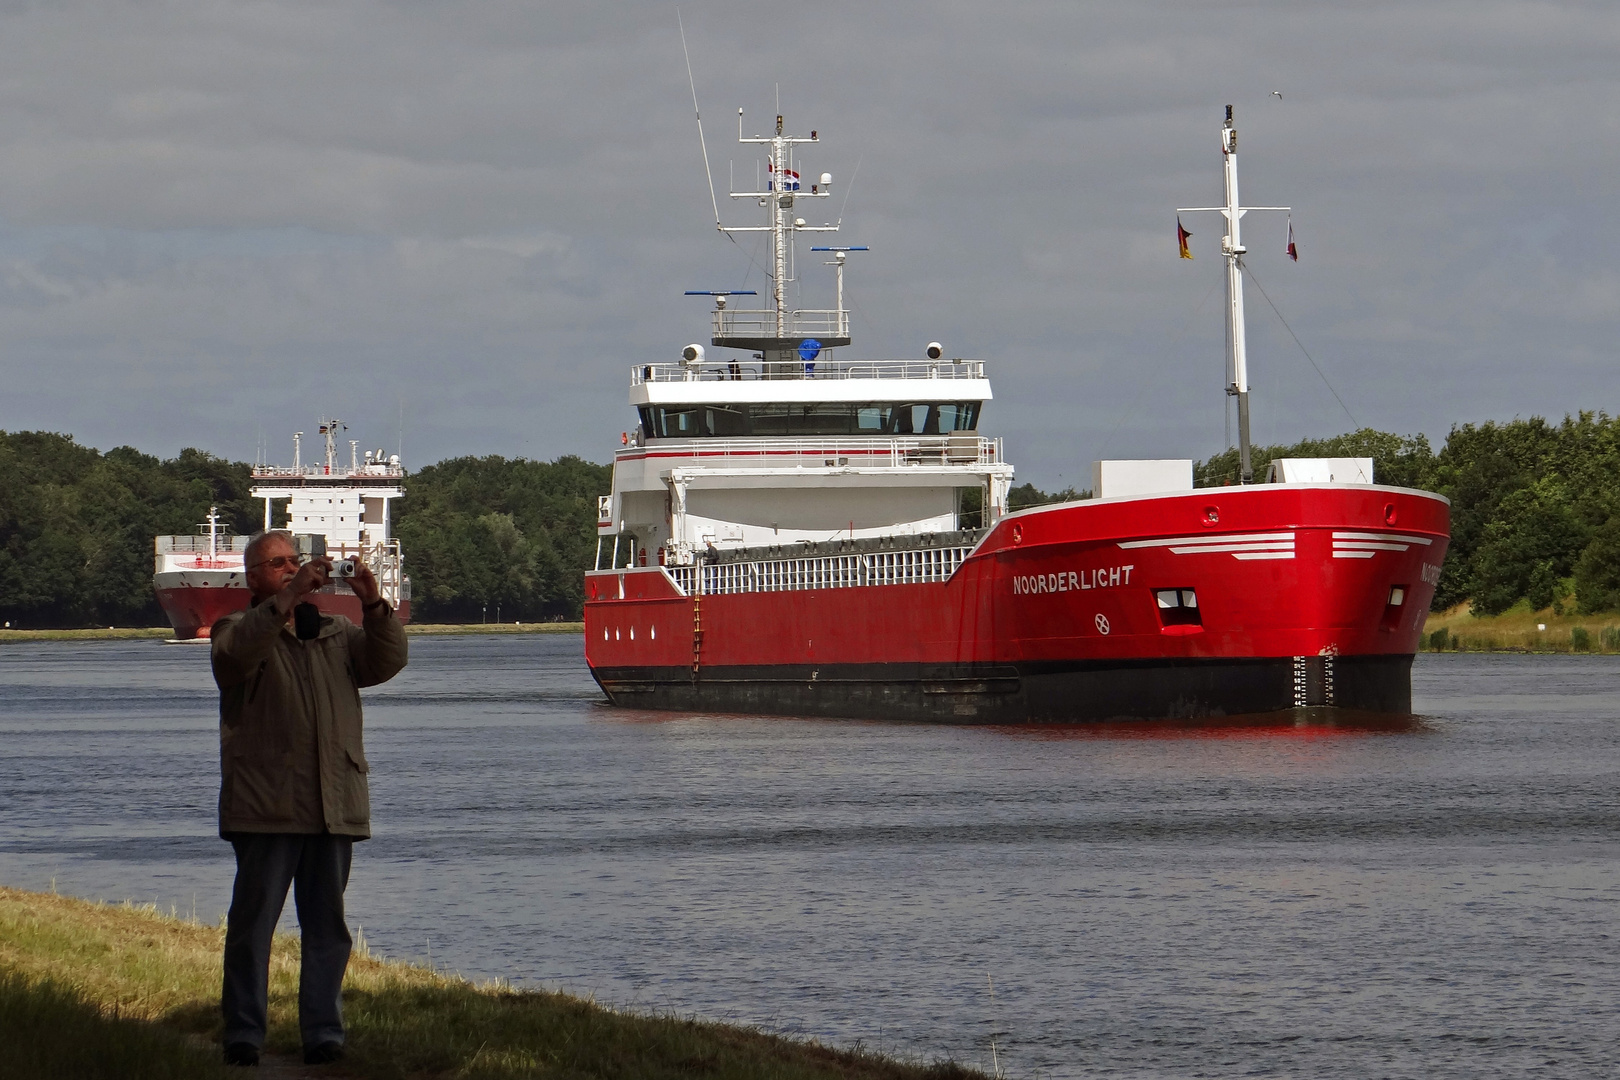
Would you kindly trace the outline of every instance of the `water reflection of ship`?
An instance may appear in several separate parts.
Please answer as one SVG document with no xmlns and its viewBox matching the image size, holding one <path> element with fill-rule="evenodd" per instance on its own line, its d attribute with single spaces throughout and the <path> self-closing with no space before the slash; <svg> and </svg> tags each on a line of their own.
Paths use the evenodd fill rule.
<svg viewBox="0 0 1620 1080">
<path fill-rule="evenodd" d="M 272 527 L 275 502 L 286 499 L 285 527 L 299 537 L 301 547 L 308 550 L 310 537 L 324 537 L 327 554 L 334 558 L 361 557 L 376 575 L 383 594 L 406 621 L 410 613 L 410 580 L 404 573 L 399 541 L 391 537 L 390 501 L 403 495 L 404 470 L 397 455 L 389 456 L 382 449 L 360 452 L 357 440 L 350 440 L 350 463 L 340 463 L 336 435 L 345 428 L 340 420 L 327 420 L 318 429 L 324 438 L 324 461 L 307 466 L 302 463 L 302 432 L 295 433 L 293 463 L 289 469 L 260 463 L 253 467 L 251 497 L 264 500 L 264 528 Z M 218 618 L 248 606 L 243 554 L 248 537 L 233 534 L 213 506 L 195 535 L 156 536 L 154 588 L 178 640 L 206 639 Z M 311 597 L 323 611 L 342 614 L 359 623 L 361 603 L 346 583 L 337 580 Z"/>
</svg>

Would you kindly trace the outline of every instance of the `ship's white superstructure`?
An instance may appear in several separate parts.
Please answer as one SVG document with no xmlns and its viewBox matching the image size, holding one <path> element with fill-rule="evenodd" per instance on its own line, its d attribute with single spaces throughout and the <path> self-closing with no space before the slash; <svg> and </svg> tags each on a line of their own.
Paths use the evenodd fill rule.
<svg viewBox="0 0 1620 1080">
<path fill-rule="evenodd" d="M 1003 461 L 1001 442 L 978 435 L 979 418 L 992 395 L 984 360 L 949 359 L 936 342 L 917 360 L 845 360 L 832 351 L 850 342 L 850 314 L 843 300 L 847 255 L 864 247 L 814 247 L 835 270 L 834 308 L 792 308 L 789 286 L 796 284 L 794 238 L 800 233 L 837 233 L 838 223 L 809 224 L 801 207 L 831 195 L 831 174 L 803 183 L 796 148 L 820 139 L 787 135 L 779 115 L 774 136 L 743 138 L 739 112 L 739 141 L 768 148 L 764 189 L 731 193 L 733 199 L 753 200 L 767 213 L 765 225 L 719 226 L 725 232 L 765 232 L 769 239 L 770 307 L 734 308 L 732 298 L 754 294 L 729 290 L 690 290 L 714 300 L 711 345 L 746 351 L 722 360 L 709 360 L 702 345 L 687 345 L 679 362 L 636 365 L 631 371 L 629 399 L 641 421 L 616 455 L 613 490 L 599 505 L 599 567 L 648 560 L 676 567 L 731 551 L 933 536 L 987 528 L 1003 515 L 1014 470 Z"/>
<path fill-rule="evenodd" d="M 345 428 L 341 419 L 322 420 L 318 431 L 325 441 L 322 461 L 308 466 L 302 463 L 303 432 L 294 433 L 294 466 L 286 468 L 263 465 L 254 467 L 252 497 L 264 501 L 264 528 L 271 528 L 275 501 L 287 500 L 285 528 L 297 535 L 324 536 L 327 554 L 334 558 L 361 557 L 376 574 L 384 595 L 397 609 L 409 595 L 408 580 L 402 574 L 400 545 L 391 535 L 391 501 L 403 496 L 404 470 L 397 455 L 387 455 L 380 449 L 360 452 L 358 440 L 349 440 L 350 462 L 340 462 L 337 436 Z"/>
</svg>

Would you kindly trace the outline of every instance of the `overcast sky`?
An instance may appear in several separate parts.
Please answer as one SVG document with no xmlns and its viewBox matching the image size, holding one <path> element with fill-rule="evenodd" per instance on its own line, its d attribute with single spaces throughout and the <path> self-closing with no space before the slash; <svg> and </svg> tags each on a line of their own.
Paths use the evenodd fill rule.
<svg viewBox="0 0 1620 1080">
<path fill-rule="evenodd" d="M 738 106 L 751 135 L 769 130 L 779 89 L 790 132 L 820 131 L 804 171 L 833 173 L 847 243 L 872 245 L 849 269 L 856 356 L 918 356 L 928 340 L 991 362 L 996 396 L 981 426 L 1004 437 L 1021 481 L 1084 485 L 1095 457 L 1206 457 L 1225 441 L 1218 218 L 1188 214 L 1195 260 L 1176 258 L 1174 208 L 1220 200 L 1222 107 L 1236 106 L 1245 202 L 1291 205 L 1301 261 L 1286 260 L 1281 214 L 1246 218 L 1249 266 L 1341 397 L 1342 407 L 1259 294 L 1249 290 L 1255 440 L 1335 435 L 1357 424 L 1442 439 L 1452 423 L 1616 408 L 1620 6 L 1612 3 L 823 3 L 796 5 L 688 1 L 680 7 L 727 222 L 756 224 L 752 205 L 724 206 L 730 168 L 751 186 L 758 148 L 735 145 Z M 54 3 L 0 3 L 0 428 L 61 430 L 102 449 L 125 443 L 166 457 L 191 444 L 234 459 L 290 460 L 290 433 L 335 412 L 366 446 L 402 447 L 409 467 L 464 453 L 607 459 L 628 426 L 627 371 L 707 336 L 707 303 L 680 295 L 687 288 L 764 287 L 757 248 L 715 234 L 673 3 Z M 807 256 L 800 271 L 805 306 L 831 306 L 832 278 Z"/>
</svg>

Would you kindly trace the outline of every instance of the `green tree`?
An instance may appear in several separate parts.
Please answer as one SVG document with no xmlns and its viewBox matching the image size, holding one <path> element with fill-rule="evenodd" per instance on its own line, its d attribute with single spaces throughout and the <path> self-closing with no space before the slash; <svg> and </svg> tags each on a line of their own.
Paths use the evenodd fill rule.
<svg viewBox="0 0 1620 1080">
<path fill-rule="evenodd" d="M 1612 517 L 1597 529 L 1576 562 L 1574 572 L 1577 606 L 1584 615 L 1620 609 L 1620 517 Z"/>
<path fill-rule="evenodd" d="M 1357 431 L 1325 439 L 1307 439 L 1291 445 L 1255 446 L 1251 448 L 1251 462 L 1255 477 L 1263 481 L 1272 461 L 1279 458 L 1370 457 L 1374 460 L 1374 482 L 1400 487 L 1427 488 L 1433 481 L 1434 455 L 1426 437 L 1422 435 L 1405 436 L 1364 428 Z M 1194 482 L 1197 487 L 1234 485 L 1240 480 L 1240 457 L 1238 449 L 1233 447 L 1194 465 Z"/>
<path fill-rule="evenodd" d="M 1560 579 L 1568 575 L 1586 540 L 1586 532 L 1570 502 L 1564 485 L 1554 478 L 1547 478 L 1534 485 L 1511 492 L 1498 505 L 1496 515 L 1486 525 L 1482 542 L 1473 559 L 1475 565 L 1473 607 L 1481 614 L 1498 614 L 1525 598 L 1536 611 L 1553 604 Z"/>
<path fill-rule="evenodd" d="M 580 614 L 583 602 L 583 572 L 595 563 L 597 497 L 610 491 L 611 468 L 568 455 L 550 463 L 490 456 L 454 458 L 423 469 L 407 480 L 407 497 L 399 501 L 396 526 L 412 582 L 414 615 L 426 621 L 478 621 L 499 611 L 503 619 L 531 620 Z"/>
</svg>

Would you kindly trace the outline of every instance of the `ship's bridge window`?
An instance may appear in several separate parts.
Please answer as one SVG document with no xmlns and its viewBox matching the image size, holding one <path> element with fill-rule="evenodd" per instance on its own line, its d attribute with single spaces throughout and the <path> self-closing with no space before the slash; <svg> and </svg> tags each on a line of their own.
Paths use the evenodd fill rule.
<svg viewBox="0 0 1620 1080">
<path fill-rule="evenodd" d="M 649 437 L 663 439 L 742 436 L 937 435 L 976 430 L 981 402 L 930 403 L 869 403 L 815 402 L 712 405 L 650 405 L 639 408 L 642 427 Z"/>
</svg>

